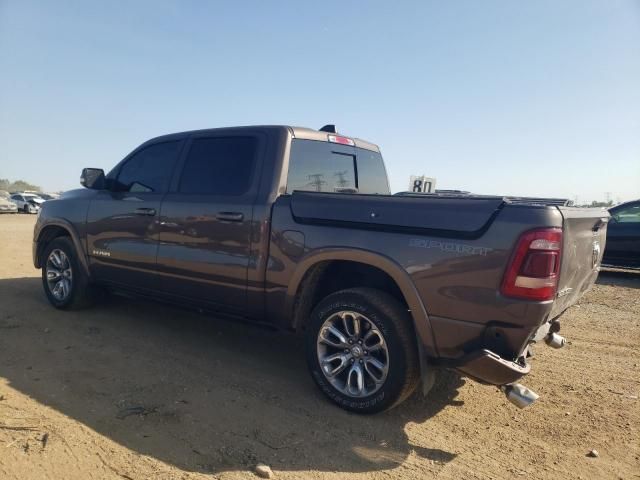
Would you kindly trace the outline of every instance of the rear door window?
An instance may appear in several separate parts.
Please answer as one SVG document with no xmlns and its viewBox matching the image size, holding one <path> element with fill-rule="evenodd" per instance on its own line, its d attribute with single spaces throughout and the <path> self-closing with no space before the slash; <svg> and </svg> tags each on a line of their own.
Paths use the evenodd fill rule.
<svg viewBox="0 0 640 480">
<path fill-rule="evenodd" d="M 198 138 L 193 140 L 183 168 L 179 186 L 179 192 L 189 194 L 204 194 L 238 196 L 247 192 L 251 184 L 255 172 L 258 141 L 257 137 L 245 136 Z"/>
<path fill-rule="evenodd" d="M 178 158 L 182 141 L 170 141 L 150 145 L 137 152 L 123 164 L 118 174 L 116 190 L 140 193 L 163 193 L 167 192 L 173 170 Z"/>
</svg>

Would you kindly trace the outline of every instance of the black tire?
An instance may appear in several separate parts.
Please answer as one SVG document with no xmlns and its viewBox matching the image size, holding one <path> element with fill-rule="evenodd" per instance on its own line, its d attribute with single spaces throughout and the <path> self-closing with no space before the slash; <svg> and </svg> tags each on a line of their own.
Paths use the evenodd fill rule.
<svg viewBox="0 0 640 480">
<path fill-rule="evenodd" d="M 91 286 L 89 284 L 89 280 L 79 261 L 75 247 L 72 241 L 69 237 L 57 237 L 45 247 L 42 258 L 42 280 L 45 293 L 50 303 L 55 307 L 59 309 L 69 309 L 71 310 L 84 308 L 92 304 Z M 54 295 L 47 279 L 47 263 L 52 251 L 57 250 L 61 250 L 69 260 L 70 268 L 72 273 L 70 293 L 62 299 L 59 299 Z"/>
<path fill-rule="evenodd" d="M 337 292 L 324 298 L 313 311 L 306 332 L 306 356 L 311 375 L 322 392 L 332 401 L 344 409 L 355 412 L 371 414 L 390 409 L 405 400 L 415 389 L 419 382 L 419 361 L 414 330 L 409 313 L 396 299 L 384 292 L 369 288 L 355 288 Z M 323 373 L 318 356 L 318 347 L 317 340 L 324 322 L 334 314 L 346 310 L 364 315 L 382 333 L 388 352 L 388 370 L 386 378 L 379 389 L 368 396 L 354 397 L 346 394 L 334 387 Z"/>
<path fill-rule="evenodd" d="M 23 208 L 23 213 L 28 214 L 30 213 L 28 205 L 25 204 Z"/>
</svg>

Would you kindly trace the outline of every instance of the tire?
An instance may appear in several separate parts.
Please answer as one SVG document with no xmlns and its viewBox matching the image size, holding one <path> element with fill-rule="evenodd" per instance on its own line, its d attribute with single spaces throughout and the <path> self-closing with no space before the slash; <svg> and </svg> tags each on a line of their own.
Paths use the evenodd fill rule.
<svg viewBox="0 0 640 480">
<path fill-rule="evenodd" d="M 419 361 L 414 330 L 408 311 L 396 299 L 384 292 L 369 288 L 355 288 L 337 292 L 326 297 L 313 310 L 305 335 L 307 363 L 312 377 L 319 388 L 329 399 L 342 408 L 353 412 L 371 414 L 390 409 L 405 400 L 415 389 L 419 382 Z M 344 332 L 354 332 L 356 321 L 357 316 L 361 334 L 349 336 L 352 343 L 346 345 L 327 328 L 344 326 Z M 328 364 L 326 359 L 341 357 Z M 333 375 L 332 367 L 340 372 Z M 383 369 L 373 365 L 386 365 Z M 357 338 L 363 339 L 363 343 L 358 343 Z M 358 362 L 360 374 L 356 371 Z M 340 348 L 333 345 L 340 344 Z"/>
<path fill-rule="evenodd" d="M 23 208 L 23 213 L 27 214 L 31 213 L 29 211 L 29 208 L 27 204 L 25 204 Z"/>
<path fill-rule="evenodd" d="M 89 280 L 79 261 L 75 247 L 72 241 L 69 237 L 57 237 L 44 248 L 42 267 L 42 280 L 45 293 L 49 301 L 55 308 L 62 309 L 80 309 L 89 306 L 92 302 Z M 56 271 L 61 273 L 60 279 L 64 279 L 69 280 L 65 291 L 66 295 L 57 295 L 55 291 L 55 286 L 57 282 L 48 278 L 48 272 Z M 63 266 L 59 267 L 54 264 L 54 259 L 51 252 L 57 252 L 58 257 L 66 258 L 67 262 L 63 262 Z M 69 275 L 65 275 L 67 270 L 71 271 Z M 60 251 L 64 255 L 59 255 Z"/>
</svg>

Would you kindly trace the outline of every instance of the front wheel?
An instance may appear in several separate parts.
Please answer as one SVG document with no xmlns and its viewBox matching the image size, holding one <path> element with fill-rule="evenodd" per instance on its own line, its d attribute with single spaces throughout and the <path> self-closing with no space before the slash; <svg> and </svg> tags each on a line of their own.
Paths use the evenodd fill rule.
<svg viewBox="0 0 640 480">
<path fill-rule="evenodd" d="M 344 409 L 361 413 L 376 413 L 391 408 L 406 399 L 415 389 L 419 381 L 419 362 L 414 331 L 408 312 L 396 299 L 382 291 L 368 288 L 355 288 L 334 293 L 322 300 L 314 310 L 306 334 L 306 347 L 308 366 L 315 382 L 327 397 Z"/>
<path fill-rule="evenodd" d="M 75 309 L 84 307 L 90 304 L 90 295 L 88 278 L 81 266 L 73 243 L 69 237 L 59 237 L 50 242 L 44 250 L 42 273 L 43 286 L 49 302 L 55 307 L 61 309 Z"/>
</svg>

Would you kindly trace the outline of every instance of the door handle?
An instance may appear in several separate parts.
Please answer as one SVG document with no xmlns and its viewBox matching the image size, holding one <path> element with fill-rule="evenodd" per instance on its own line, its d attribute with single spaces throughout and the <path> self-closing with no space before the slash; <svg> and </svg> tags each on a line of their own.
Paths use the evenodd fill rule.
<svg viewBox="0 0 640 480">
<path fill-rule="evenodd" d="M 153 216 L 156 214 L 156 210 L 153 208 L 138 208 L 134 210 L 135 215 Z"/>
<path fill-rule="evenodd" d="M 244 219 L 244 215 L 242 213 L 238 212 L 219 212 L 215 215 L 218 220 L 230 222 L 240 222 Z"/>
</svg>

